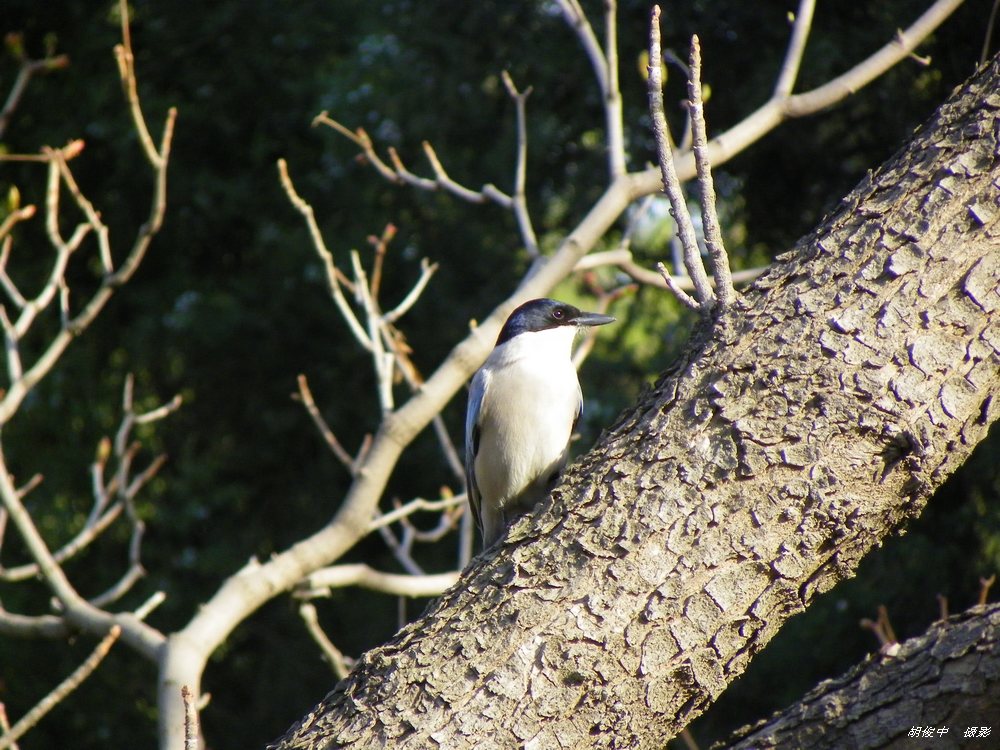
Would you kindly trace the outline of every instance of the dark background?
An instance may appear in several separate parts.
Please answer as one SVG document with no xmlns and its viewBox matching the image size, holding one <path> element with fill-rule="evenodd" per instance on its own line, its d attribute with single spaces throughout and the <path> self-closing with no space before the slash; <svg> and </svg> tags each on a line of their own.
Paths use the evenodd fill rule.
<svg viewBox="0 0 1000 750">
<path fill-rule="evenodd" d="M 550 248 L 575 225 L 606 185 L 602 112 L 589 64 L 552 3 L 221 0 L 205 3 L 134 2 L 133 41 L 144 108 L 155 134 L 169 105 L 178 108 L 166 223 L 139 272 L 5 429 L 4 445 L 17 476 L 43 472 L 46 482 L 29 499 L 51 545 L 69 537 L 89 508 L 89 468 L 98 440 L 116 429 L 123 378 L 135 373 L 137 403 L 147 408 L 182 393 L 185 407 L 170 419 L 142 432 L 145 459 L 165 450 L 170 462 L 139 500 L 148 531 L 142 558 L 149 575 L 124 602 L 133 607 L 160 588 L 169 596 L 149 621 L 164 632 L 178 629 L 247 558 L 283 549 L 331 518 L 349 482 L 291 395 L 298 373 L 307 374 L 321 410 L 350 451 L 378 424 L 370 364 L 335 311 L 303 224 L 279 187 L 275 161 L 285 157 L 300 192 L 314 205 L 329 245 L 342 264 L 353 247 L 370 259 L 367 236 L 397 225 L 383 288 L 387 305 L 399 300 L 418 276 L 420 257 L 441 264 L 427 294 L 401 323 L 420 369 L 428 374 L 477 319 L 510 293 L 528 263 L 509 213 L 388 184 L 356 159 L 351 142 L 309 122 L 323 108 L 346 125 L 365 127 L 382 150 L 393 144 L 413 171 L 427 174 L 419 142 L 429 139 L 455 179 L 474 188 L 491 181 L 509 192 L 513 174 L 514 110 L 498 76 L 505 68 L 522 89 L 530 85 L 528 199 L 543 247 Z M 885 603 L 901 639 L 918 633 L 937 616 L 936 592 L 946 593 L 957 610 L 975 601 L 979 576 L 996 571 L 1000 555 L 995 435 L 936 496 L 921 519 L 866 560 L 856 578 L 830 592 L 790 624 L 692 731 L 702 744 L 793 700 L 821 678 L 836 675 L 877 646 L 857 622 Z M 990 3 L 969 1 L 919 51 L 931 64 L 904 63 L 830 112 L 786 124 L 718 170 L 721 205 L 735 268 L 765 263 L 811 228 L 866 172 L 884 162 L 978 64 Z M 70 56 L 70 67 L 33 80 L 1 146 L 13 153 L 84 138 L 87 150 L 72 164 L 78 181 L 111 227 L 114 250 L 121 258 L 149 208 L 150 181 L 127 116 L 111 50 L 119 39 L 115 2 L 7 2 L 0 17 L 0 32 L 21 31 L 29 55 L 40 58 L 47 44 Z M 202 722 L 212 748 L 257 748 L 283 731 L 335 683 L 286 597 L 278 597 L 239 628 L 209 664 L 203 687 L 213 695 Z M 767 100 L 784 52 L 792 2 L 669 2 L 663 11 L 664 44 L 684 57 L 690 33 L 702 38 L 710 133 L 727 128 Z M 664 292 L 643 288 L 614 307 L 621 324 L 604 330 L 583 374 L 589 417 L 582 448 L 676 355 L 691 323 Z M 23 749 L 155 746 L 155 668 L 119 645 L 98 672 L 21 743 Z M 822 83 L 877 49 L 924 11 L 928 1 L 821 2 L 796 91 Z M 0 697 L 13 721 L 75 667 L 94 644 L 87 638 L 64 643 L 0 640 Z M 322 622 L 340 649 L 356 655 L 388 638 L 399 626 L 396 600 L 348 588 L 318 603 Z M 648 3 L 622 1 L 619 41 L 631 170 L 653 159 L 639 56 L 646 43 Z M 443 485 L 460 492 L 428 435 L 403 455 L 387 497 L 436 497 Z M 84 596 L 100 592 L 121 573 L 128 541 L 123 529 L 67 568 Z M 38 219 L 17 232 L 12 266 L 19 282 L 42 278 L 52 253 Z M 43 205 L 44 168 L 0 162 L 0 198 L 15 184 L 24 202 Z M 20 613 L 45 612 L 49 594 L 35 584 L 0 587 L 4 607 Z M 399 568 L 376 536 L 347 555 L 389 571 Z M 81 293 L 94 285 L 93 249 L 75 259 L 69 276 Z M 674 129 L 681 125 L 682 76 L 671 67 L 665 96 Z M 422 557 L 428 571 L 447 570 L 456 556 L 453 537 Z M 0 60 L 0 96 L 7 96 L 18 66 L 10 54 Z M 11 531 L 1 559 L 7 566 L 25 561 L 23 549 Z M 462 397 L 445 414 L 455 440 L 461 439 Z M 664 246 L 635 247 L 646 266 L 668 255 Z M 570 281 L 558 293 L 586 301 L 583 290 Z M 599 33 L 601 3 L 583 3 Z"/>
</svg>

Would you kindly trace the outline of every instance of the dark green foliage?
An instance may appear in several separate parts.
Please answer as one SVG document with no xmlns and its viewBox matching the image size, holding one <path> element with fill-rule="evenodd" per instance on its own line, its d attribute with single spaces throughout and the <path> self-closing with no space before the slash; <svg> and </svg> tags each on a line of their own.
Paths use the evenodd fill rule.
<svg viewBox="0 0 1000 750">
<path fill-rule="evenodd" d="M 280 190 L 275 161 L 284 156 L 299 190 L 316 208 L 329 245 L 342 263 L 352 247 L 371 258 L 366 236 L 397 224 L 382 294 L 389 305 L 409 290 L 424 256 L 442 266 L 425 297 L 401 324 L 422 371 L 429 373 L 467 329 L 509 293 L 528 263 L 511 217 L 499 209 L 389 185 L 356 160 L 351 142 L 309 122 L 323 108 L 346 125 L 366 127 L 382 153 L 393 145 L 413 172 L 427 173 L 420 142 L 430 140 L 453 178 L 473 187 L 489 182 L 512 189 L 515 112 L 498 76 L 505 68 L 529 97 L 529 201 L 543 246 L 552 247 L 579 219 L 604 188 L 603 119 L 590 67 L 573 36 L 547 3 L 265 2 L 166 3 L 134 2 L 133 37 L 143 104 L 155 131 L 171 104 L 179 109 L 166 224 L 137 276 L 72 350 L 4 434 L 10 461 L 21 478 L 40 470 L 46 481 L 30 498 L 49 542 L 65 539 L 89 507 L 88 467 L 99 439 L 116 429 L 123 378 L 135 372 L 137 401 L 147 408 L 181 392 L 186 403 L 178 414 L 142 433 L 144 461 L 165 450 L 170 462 L 139 502 L 149 527 L 143 559 L 149 575 L 129 600 L 130 605 L 163 588 L 169 598 L 150 620 L 165 632 L 177 628 L 249 557 L 282 549 L 329 520 L 349 482 L 290 395 L 304 372 L 326 418 L 350 451 L 378 424 L 368 360 L 336 313 L 301 221 Z M 904 64 L 832 112 L 788 124 L 720 170 L 719 181 L 736 266 L 747 268 L 787 248 L 869 169 L 888 156 L 976 64 L 986 3 L 971 1 L 924 49 L 933 65 Z M 799 618 L 702 727 L 716 735 L 734 718 L 749 720 L 858 659 L 871 642 L 855 623 L 885 601 L 901 635 L 915 633 L 936 614 L 935 591 L 951 592 L 956 605 L 971 600 L 976 576 L 998 565 L 995 461 L 956 477 L 911 532 L 868 561 L 860 576 Z M 120 258 L 148 210 L 149 180 L 123 103 L 111 50 L 119 37 L 112 2 L 15 2 L 5 3 L 1 31 L 23 31 L 29 54 L 40 56 L 47 33 L 71 59 L 70 68 L 33 80 L 2 145 L 9 152 L 30 152 L 80 136 L 88 145 L 73 167 L 83 189 L 103 212 Z M 214 697 L 202 720 L 213 747 L 256 747 L 281 732 L 334 683 L 286 598 L 276 599 L 239 629 L 207 668 L 205 687 Z M 663 42 L 685 58 L 687 38 L 696 31 L 703 40 L 710 129 L 717 133 L 766 101 L 785 48 L 787 3 L 724 2 L 668 3 Z M 584 372 L 588 406 L 584 447 L 682 345 L 688 324 L 664 294 L 644 288 L 614 309 L 623 323 L 602 337 Z M 23 747 L 153 746 L 155 669 L 120 646 L 94 677 L 24 742 Z M 821 4 L 798 90 L 820 83 L 873 51 L 924 10 L 922 1 Z M 92 645 L 83 638 L 70 644 L 0 640 L 0 698 L 15 719 L 74 667 Z M 389 637 L 398 625 L 396 601 L 350 589 L 318 604 L 323 623 L 345 653 L 356 654 Z M 624 1 L 618 37 L 632 170 L 653 157 L 637 58 L 646 43 L 647 3 Z M 390 497 L 435 496 L 443 484 L 460 491 L 427 434 L 405 455 L 389 487 Z M 68 570 L 86 595 L 101 591 L 121 572 L 128 538 L 114 534 Z M 50 253 L 40 226 L 21 231 L 14 246 L 18 279 L 40 277 Z M 0 163 L 0 195 L 16 183 L 26 203 L 43 201 L 44 171 Z M 15 611 L 44 612 L 49 594 L 38 583 L 28 592 L 0 586 L 4 606 Z M 392 571 L 397 566 L 376 536 L 348 556 Z M 82 290 L 93 284 L 93 264 L 76 259 L 70 277 Z M 455 551 L 447 544 L 427 558 L 428 570 L 448 569 Z M 0 63 L 0 96 L 5 96 L 17 68 L 9 58 Z M 24 560 L 17 537 L 8 531 L 4 564 Z M 682 97 L 682 76 L 671 68 L 666 101 Z M 445 411 L 455 439 L 461 437 L 461 403 Z M 803 671 L 802 642 L 812 643 L 819 667 Z M 791 672 L 785 692 L 759 687 Z M 651 263 L 666 251 L 636 248 Z M 680 126 L 681 108 L 667 105 L 673 126 Z M 587 4 L 600 34 L 599 3 Z M 570 283 L 566 297 L 585 293 Z"/>
</svg>

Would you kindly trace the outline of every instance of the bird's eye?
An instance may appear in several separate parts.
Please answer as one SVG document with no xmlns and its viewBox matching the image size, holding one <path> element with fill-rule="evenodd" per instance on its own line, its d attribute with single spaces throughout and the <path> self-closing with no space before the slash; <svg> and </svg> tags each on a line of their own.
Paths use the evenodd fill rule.
<svg viewBox="0 0 1000 750">
<path fill-rule="evenodd" d="M 552 313 L 553 317 L 558 320 L 562 320 L 565 316 L 564 310 L 557 308 Z"/>
</svg>

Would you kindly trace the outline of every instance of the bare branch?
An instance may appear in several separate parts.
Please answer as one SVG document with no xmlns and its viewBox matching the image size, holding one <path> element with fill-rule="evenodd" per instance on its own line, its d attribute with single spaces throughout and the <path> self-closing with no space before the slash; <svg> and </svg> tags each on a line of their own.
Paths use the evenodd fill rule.
<svg viewBox="0 0 1000 750">
<path fill-rule="evenodd" d="M 728 161 L 786 120 L 810 115 L 832 106 L 859 90 L 899 62 L 908 58 L 915 48 L 960 6 L 964 0 L 938 0 L 912 24 L 879 50 L 840 76 L 810 91 L 786 97 L 772 97 L 763 105 L 728 130 L 712 139 L 709 144 L 708 156 L 716 167 Z M 647 169 L 638 176 L 636 187 L 641 195 L 656 192 L 661 181 L 659 168 Z M 683 180 L 694 173 L 693 154 L 684 154 L 676 167 Z"/>
<path fill-rule="evenodd" d="M 74 537 L 53 554 L 53 558 L 56 563 L 60 564 L 71 558 L 84 549 L 104 532 L 121 515 L 123 508 L 122 503 L 116 503 L 105 513 L 92 522 L 88 521 Z M 29 563 L 8 568 L 0 568 L 0 580 L 10 582 L 16 582 L 33 578 L 39 575 L 40 569 L 37 563 Z"/>
<path fill-rule="evenodd" d="M 387 525 L 377 526 L 377 531 L 394 556 L 406 572 L 412 576 L 424 576 L 425 572 L 412 556 L 412 548 L 414 541 L 412 527 L 402 526 L 402 539 L 398 538 L 391 528 Z"/>
<path fill-rule="evenodd" d="M 165 162 L 165 156 L 154 144 L 141 109 L 140 99 L 138 94 L 129 22 L 129 10 L 127 0 L 119 0 L 118 10 L 120 17 L 122 44 L 115 46 L 114 51 L 119 70 L 119 74 L 131 112 L 134 125 L 147 159 L 155 169 L 161 169 Z"/>
<path fill-rule="evenodd" d="M 140 559 L 141 542 L 145 529 L 145 524 L 140 520 L 135 520 L 133 524 L 132 535 L 129 546 L 129 565 L 120 579 L 105 591 L 89 600 L 90 605 L 99 608 L 103 608 L 120 600 L 145 574 L 145 570 L 141 564 Z"/>
<path fill-rule="evenodd" d="M 441 511 L 456 507 L 461 507 L 466 500 L 467 495 L 463 494 L 432 501 L 421 498 L 416 498 L 390 512 L 378 516 L 370 523 L 370 529 L 374 530 L 400 520 L 418 511 Z"/>
<path fill-rule="evenodd" d="M 824 109 L 854 93 L 880 76 L 901 60 L 908 59 L 917 46 L 961 4 L 963 0 L 938 0 L 909 27 L 897 33 L 893 40 L 869 57 L 843 74 L 811 91 L 789 97 L 785 109 L 786 116 L 797 117 Z"/>
<path fill-rule="evenodd" d="M 610 175 L 614 177 L 626 173 L 626 159 L 622 99 L 619 84 L 619 64 L 617 34 L 617 0 L 605 0 L 605 54 L 607 66 L 607 91 L 604 99 L 605 119 L 607 130 L 607 141 Z"/>
<path fill-rule="evenodd" d="M 701 306 L 698 301 L 693 298 L 676 283 L 662 262 L 657 262 L 657 268 L 664 283 L 666 288 L 672 292 L 682 304 L 690 309 L 697 311 L 701 310 Z"/>
<path fill-rule="evenodd" d="M 351 250 L 350 255 L 355 282 L 355 297 L 362 307 L 367 325 L 367 339 L 371 345 L 367 348 L 371 354 L 376 377 L 376 384 L 380 405 L 383 413 L 391 411 L 394 407 L 393 391 L 394 355 L 385 349 L 383 337 L 383 324 L 377 301 L 373 298 L 367 276 L 361 264 L 358 251 Z"/>
<path fill-rule="evenodd" d="M 18 344 L 18 338 L 15 328 L 8 315 L 4 306 L 0 305 L 0 325 L 2 325 L 4 336 L 4 346 L 7 363 L 8 378 L 12 383 L 22 378 L 23 372 Z"/>
<path fill-rule="evenodd" d="M 983 44 L 979 60 L 979 65 L 985 65 L 988 59 L 991 47 L 993 31 L 996 23 L 998 9 L 1000 9 L 1000 0 L 995 0 L 992 4 L 989 16 L 986 25 L 986 32 L 984 36 Z"/>
<path fill-rule="evenodd" d="M 198 711 L 192 691 L 186 684 L 181 687 L 181 695 L 184 706 L 184 750 L 199 750 L 200 744 L 200 725 Z"/>
<path fill-rule="evenodd" d="M 382 161 L 375 151 L 371 140 L 364 129 L 359 128 L 354 132 L 329 116 L 328 112 L 323 111 L 312 120 L 313 127 L 320 124 L 326 125 L 350 140 L 360 148 L 365 159 L 372 164 L 384 179 L 394 183 L 399 183 L 403 181 L 400 175 Z"/>
<path fill-rule="evenodd" d="M 691 73 L 688 84 L 689 100 L 688 105 L 692 127 L 693 150 L 696 164 L 701 200 L 702 223 L 706 246 L 709 254 L 714 282 L 714 291 L 719 309 L 724 311 L 733 301 L 736 294 L 729 265 L 728 255 L 724 245 L 716 206 L 717 200 L 707 150 L 707 136 L 702 95 L 700 42 L 695 34 L 691 43 L 690 69 Z"/>
<path fill-rule="evenodd" d="M 71 196 L 87 220 L 87 224 L 77 228 L 77 233 L 89 229 L 93 230 L 97 238 L 99 253 L 105 274 L 110 274 L 114 271 L 109 240 L 109 230 L 100 217 L 99 213 L 81 191 L 68 165 L 68 160 L 62 151 L 53 151 L 54 164 L 59 168 L 59 173 Z M 69 244 L 74 251 L 82 237 L 74 243 L 72 239 Z"/>
<path fill-rule="evenodd" d="M 7 734 L 9 733 L 11 728 L 8 719 L 5 705 L 0 701 L 0 733 Z M 9 746 L 12 750 L 19 750 L 19 747 L 16 742 L 11 742 Z"/>
<path fill-rule="evenodd" d="M 139 492 L 158 472 L 167 460 L 165 455 L 158 456 L 137 476 L 131 478 L 131 461 L 139 445 L 129 443 L 130 430 L 134 424 L 151 422 L 163 418 L 177 409 L 181 403 L 179 395 L 169 403 L 139 415 L 134 414 L 132 402 L 132 378 L 128 376 L 123 387 L 123 414 L 114 445 L 106 437 L 99 443 L 96 460 L 91 467 L 92 488 L 94 503 L 85 523 L 75 536 L 52 555 L 53 560 L 60 565 L 80 552 L 93 542 L 121 516 L 123 510 L 128 512 L 133 528 L 129 554 L 130 566 L 124 577 L 108 591 L 91 600 L 92 605 L 100 607 L 121 597 L 144 574 L 139 559 L 139 545 L 144 529 L 142 521 L 136 517 L 130 505 Z M 0 580 L 15 582 L 41 575 L 39 563 L 34 562 L 6 569 L 0 567 Z M 110 485 L 105 486 L 104 471 L 113 449 L 120 464 Z M 40 477 L 17 491 L 21 498 L 40 481 Z M 111 495 L 117 495 L 119 501 L 112 503 Z"/>
<path fill-rule="evenodd" d="M 501 78 L 508 93 L 515 103 L 516 111 L 517 150 L 513 198 L 511 204 L 526 250 L 530 258 L 535 259 L 540 255 L 537 239 L 527 206 L 525 189 L 527 166 L 527 141 L 526 102 L 532 91 L 530 87 L 523 92 L 519 92 L 507 70 L 501 73 Z"/>
<path fill-rule="evenodd" d="M 948 619 L 949 615 L 948 608 L 948 598 L 940 593 L 936 593 L 936 597 L 939 607 L 939 621 L 943 622 Z"/>
<path fill-rule="evenodd" d="M 50 711 L 85 681 L 96 669 L 107 655 L 115 642 L 121 634 L 121 626 L 113 625 L 105 637 L 83 663 L 34 707 L 7 732 L 0 739 L 0 750 L 8 748 L 38 723 Z"/>
<path fill-rule="evenodd" d="M 326 634 L 319 622 L 318 615 L 315 605 L 308 601 L 302 601 L 299 605 L 298 612 L 306 627 L 307 631 L 320 648 L 324 658 L 330 665 L 338 680 L 346 677 L 350 670 L 345 656 L 332 642 Z"/>
<path fill-rule="evenodd" d="M 7 240 L 10 233 L 16 225 L 18 223 L 32 218 L 36 212 L 36 206 L 29 205 L 13 210 L 0 222 L 0 238 Z M 0 259 L 0 267 L 5 267 L 8 260 L 10 251 L 9 246 L 4 247 L 2 259 Z"/>
<path fill-rule="evenodd" d="M 580 259 L 574 267 L 573 272 L 581 272 L 611 265 L 618 266 L 632 261 L 633 255 L 628 249 L 619 248 L 612 250 L 592 253 Z"/>
<path fill-rule="evenodd" d="M 393 323 L 407 313 L 417 301 L 433 275 L 438 269 L 438 263 L 431 264 L 426 258 L 421 260 L 421 274 L 418 280 L 401 302 L 394 308 L 382 316 L 383 323 Z"/>
<path fill-rule="evenodd" d="M 69 57 L 64 54 L 51 56 L 38 60 L 32 60 L 22 53 L 18 56 L 20 65 L 15 81 L 0 113 L 0 138 L 2 138 L 32 78 L 39 74 L 66 68 L 69 64 Z M 23 40 L 19 38 L 16 41 L 19 48 Z"/>
<path fill-rule="evenodd" d="M 168 402 L 147 412 L 135 415 L 135 423 L 139 425 L 145 425 L 163 419 L 178 410 L 183 403 L 183 399 L 181 395 L 177 394 Z"/>
<path fill-rule="evenodd" d="M 619 80 L 617 41 L 617 3 L 613 0 L 608 0 L 604 3 L 605 17 L 605 44 L 603 49 L 578 0 L 556 0 L 566 21 L 576 34 L 593 69 L 600 93 L 605 115 L 606 137 L 610 174 L 612 178 L 626 173 L 626 159 L 621 95 L 619 87 Z"/>
<path fill-rule="evenodd" d="M 607 61 L 595 34 L 580 5 L 578 0 L 557 0 L 557 3 L 567 22 L 574 31 L 579 39 L 590 62 L 603 97 L 606 97 L 609 87 Z"/>
<path fill-rule="evenodd" d="M 702 263 L 694 229 L 676 171 L 668 136 L 663 101 L 661 68 L 659 64 L 660 52 L 659 6 L 654 6 L 650 24 L 649 71 L 648 86 L 652 126 L 657 146 L 657 151 L 663 188 L 671 204 L 671 210 L 684 250 L 685 267 L 694 284 L 695 296 L 699 309 L 708 311 L 714 302 L 714 296 Z M 689 299 L 679 298 L 686 304 Z"/>
<path fill-rule="evenodd" d="M 810 31 L 815 5 L 815 0 L 801 0 L 794 16 L 792 33 L 781 70 L 773 92 L 773 97 L 784 98 L 791 94 L 797 77 Z"/>
<path fill-rule="evenodd" d="M 307 592 L 309 596 L 328 594 L 330 589 L 357 586 L 392 595 L 411 597 L 424 597 L 437 596 L 457 581 L 459 576 L 459 571 L 429 575 L 407 575 L 388 573 L 376 570 L 365 564 L 343 564 L 319 569 L 304 578 L 300 590 Z"/>
<path fill-rule="evenodd" d="M 292 182 L 284 159 L 279 159 L 277 163 L 281 183 L 291 203 L 304 217 L 315 249 L 323 262 L 327 277 L 328 287 L 338 309 L 354 336 L 367 350 L 371 350 L 372 343 L 344 296 L 342 287 L 347 280 L 335 265 L 332 254 L 327 247 L 315 218 L 313 207 L 297 193 Z"/>
<path fill-rule="evenodd" d="M 537 243 L 524 200 L 523 189 L 521 197 L 508 195 L 489 182 L 477 191 L 460 184 L 450 176 L 430 143 L 424 140 L 422 148 L 434 174 L 434 179 L 422 177 L 411 172 L 404 164 L 397 151 L 392 146 L 388 150 L 391 166 L 383 161 L 375 151 L 370 138 L 363 129 L 353 131 L 331 118 L 325 110 L 313 119 L 313 125 L 322 124 L 330 127 L 353 142 L 361 149 L 363 158 L 375 167 L 381 176 L 395 184 L 406 184 L 419 189 L 429 191 L 443 190 L 465 201 L 477 204 L 491 202 L 514 212 L 526 248 L 537 256 Z M 519 157 L 515 175 L 515 191 L 522 182 L 520 175 L 524 168 L 522 152 L 526 147 L 526 126 L 523 121 L 524 115 L 524 100 L 530 92 L 514 95 L 518 116 L 518 149 Z"/>
<path fill-rule="evenodd" d="M 98 289 L 75 317 L 69 318 L 67 290 L 63 278 L 68 258 L 92 228 L 91 224 L 80 224 L 68 241 L 63 239 L 58 226 L 59 182 L 73 179 L 65 163 L 82 150 L 82 141 L 76 141 L 59 150 L 46 149 L 42 152 L 49 166 L 49 177 L 46 202 L 47 210 L 46 227 L 50 240 L 58 253 L 47 283 L 36 298 L 26 303 L 14 327 L 20 337 L 32 324 L 38 312 L 46 307 L 58 292 L 64 324 L 35 362 L 20 378 L 12 382 L 0 401 L 0 426 L 9 421 L 31 389 L 50 372 L 72 340 L 90 325 L 117 289 L 129 280 L 140 264 L 151 241 L 161 226 L 166 204 L 166 175 L 176 110 L 171 109 L 168 113 L 154 175 L 155 183 L 149 218 L 139 229 L 131 250 L 118 271 L 104 276 Z M 110 250 L 102 262 L 107 268 Z"/>
<path fill-rule="evenodd" d="M 166 599 L 166 594 L 162 591 L 157 591 L 138 608 L 132 613 L 136 618 L 141 621 L 146 619 L 150 613 L 162 604 Z"/>
<path fill-rule="evenodd" d="M 341 463 L 353 474 L 356 469 L 354 460 L 343 447 L 323 417 L 315 402 L 305 374 L 300 374 L 297 379 L 299 390 L 297 396 L 304 406 L 327 445 Z"/>
<path fill-rule="evenodd" d="M 663 274 L 669 275 L 672 286 L 686 292 L 693 289 L 693 283 L 688 275 L 680 276 L 669 274 L 665 266 L 659 273 L 643 268 L 633 261 L 629 260 L 618 264 L 621 269 L 638 283 L 650 286 L 654 286 L 672 291 L 672 287 L 665 281 Z M 733 272 L 732 277 L 734 284 L 739 285 L 751 282 L 766 271 L 768 267 L 756 267 Z"/>
<path fill-rule="evenodd" d="M 989 590 L 996 581 L 996 574 L 994 574 L 989 577 L 980 577 L 980 589 L 977 604 L 980 606 L 984 606 L 988 599 Z"/>
<path fill-rule="evenodd" d="M 423 141 L 422 147 L 435 175 L 432 189 L 441 188 L 464 200 L 474 203 L 481 203 L 491 200 L 498 203 L 504 207 L 509 208 L 511 203 L 511 198 L 491 184 L 486 185 L 477 192 L 463 186 L 456 182 L 448 175 L 431 144 L 427 141 Z"/>
<path fill-rule="evenodd" d="M 64 618 L 52 615 L 27 616 L 7 611 L 0 605 L 0 635 L 18 638 L 33 638 L 62 639 L 68 637 L 71 631 Z"/>
</svg>

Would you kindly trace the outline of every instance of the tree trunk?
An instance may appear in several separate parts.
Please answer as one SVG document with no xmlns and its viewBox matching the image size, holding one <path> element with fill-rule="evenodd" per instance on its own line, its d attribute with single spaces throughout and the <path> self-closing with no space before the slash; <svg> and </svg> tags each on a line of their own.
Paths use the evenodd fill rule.
<svg viewBox="0 0 1000 750">
<path fill-rule="evenodd" d="M 697 345 L 570 470 L 550 501 L 513 527 L 503 543 L 472 563 L 460 582 L 387 644 L 366 654 L 350 675 L 278 743 L 277 747 L 657 748 L 712 702 L 793 614 L 853 571 L 865 553 L 919 512 L 934 489 L 968 456 L 998 412 L 993 395 L 1000 384 L 998 149 L 1000 67 L 995 61 L 950 98 L 904 150 L 859 185 L 824 224 L 785 255 L 714 327 L 711 340 Z"/>
<path fill-rule="evenodd" d="M 901 644 L 898 652 L 891 657 L 873 656 L 837 679 L 823 681 L 799 702 L 754 727 L 743 729 L 729 742 L 716 746 L 712 750 L 768 750 L 772 748 L 808 748 L 812 750 L 854 750 L 931 747 L 979 749 L 996 746 L 1000 728 L 995 722 L 1000 713 L 1000 604 L 988 608 L 978 607 L 934 625 L 926 633 Z"/>
</svg>

